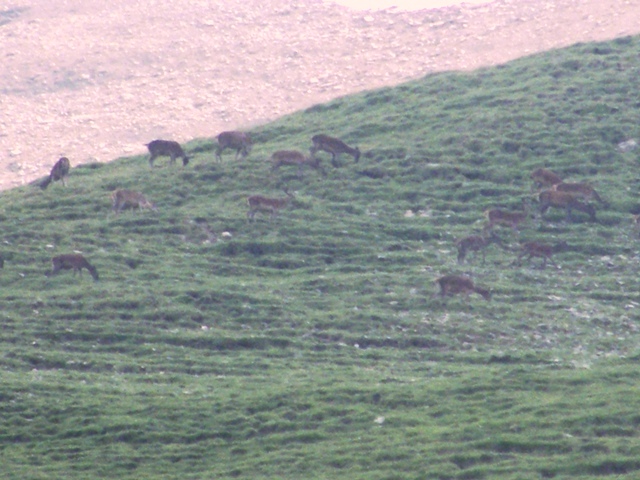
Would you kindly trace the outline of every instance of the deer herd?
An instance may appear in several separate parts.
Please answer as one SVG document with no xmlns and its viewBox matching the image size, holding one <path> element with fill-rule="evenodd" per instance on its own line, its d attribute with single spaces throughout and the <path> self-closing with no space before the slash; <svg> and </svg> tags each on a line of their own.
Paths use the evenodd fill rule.
<svg viewBox="0 0 640 480">
<path fill-rule="evenodd" d="M 557 174 L 545 168 L 538 168 L 531 173 L 534 193 L 530 196 L 537 198 L 539 215 L 542 220 L 550 207 L 566 211 L 566 222 L 573 221 L 572 212 L 577 211 L 588 215 L 591 221 L 596 222 L 596 210 L 591 201 L 607 205 L 593 187 L 587 183 L 576 183 L 566 182 Z M 489 209 L 484 212 L 487 221 L 481 233 L 472 235 L 456 240 L 457 260 L 460 265 L 469 260 L 468 253 L 473 252 L 475 257 L 482 254 L 482 265 L 486 263 L 486 251 L 490 245 L 495 244 L 504 250 L 511 250 L 493 230 L 498 226 L 509 228 L 517 235 L 530 216 L 530 201 L 524 197 L 521 210 Z M 286 166 L 296 167 L 298 176 L 302 178 L 305 167 L 327 176 L 316 153 L 322 151 L 330 154 L 332 166 L 339 167 L 338 157 L 343 153 L 352 156 L 356 164 L 362 155 L 358 147 L 351 147 L 340 139 L 319 133 L 311 138 L 312 145 L 308 155 L 298 150 L 280 150 L 273 152 L 269 158 L 272 172 Z M 437 294 L 443 298 L 459 293 L 467 297 L 474 292 L 487 300 L 491 300 L 491 292 L 487 289 L 476 285 L 470 277 L 465 275 L 445 275 L 434 280 L 440 288 Z M 295 196 L 284 187 L 285 197 L 272 198 L 261 195 L 251 195 L 247 197 L 248 210 L 247 217 L 249 222 L 255 221 L 256 213 L 268 214 L 270 220 L 291 204 Z M 218 134 L 215 155 L 216 161 L 222 161 L 222 154 L 227 149 L 235 150 L 235 160 L 248 158 L 253 146 L 252 138 L 248 133 L 237 131 L 226 131 Z M 112 210 L 116 216 L 126 209 L 148 209 L 156 211 L 158 207 L 139 192 L 126 189 L 117 189 L 111 193 Z M 541 268 L 546 268 L 547 262 L 559 269 L 552 257 L 559 247 L 538 241 L 525 241 L 518 246 L 514 264 L 521 265 L 523 259 L 542 258 Z M 153 168 L 156 157 L 169 156 L 171 165 L 178 159 L 182 159 L 183 166 L 188 165 L 190 159 L 178 142 L 167 140 L 155 140 L 145 145 L 149 152 L 148 163 Z M 55 275 L 62 270 L 72 270 L 81 274 L 82 269 L 87 269 L 94 279 L 99 280 L 97 270 L 80 253 L 57 255 L 52 258 L 52 270 L 46 273 L 47 277 Z M 58 181 L 65 185 L 71 167 L 68 158 L 62 157 L 56 162 L 47 178 L 38 185 L 44 190 L 51 182 Z M 640 230 L 640 215 L 634 215 L 634 227 Z"/>
</svg>

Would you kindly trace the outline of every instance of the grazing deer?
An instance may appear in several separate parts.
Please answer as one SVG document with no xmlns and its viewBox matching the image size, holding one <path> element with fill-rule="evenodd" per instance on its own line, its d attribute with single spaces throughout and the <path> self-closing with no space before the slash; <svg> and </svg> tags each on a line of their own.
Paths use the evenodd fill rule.
<svg viewBox="0 0 640 480">
<path fill-rule="evenodd" d="M 444 298 L 445 297 L 457 294 L 463 294 L 467 300 L 471 293 L 476 293 L 480 295 L 487 301 L 491 300 L 491 292 L 484 288 L 476 286 L 470 277 L 463 275 L 446 275 L 435 280 L 439 284 L 440 290 L 439 295 Z"/>
<path fill-rule="evenodd" d="M 531 173 L 531 177 L 534 182 L 534 188 L 552 188 L 553 186 L 562 182 L 562 179 L 558 175 L 551 171 L 547 169 L 542 168 L 538 168 Z"/>
<path fill-rule="evenodd" d="M 354 148 L 350 147 L 340 139 L 332 137 L 323 134 L 319 134 L 312 137 L 313 146 L 310 149 L 311 154 L 314 158 L 317 151 L 324 151 L 331 154 L 332 158 L 331 162 L 334 167 L 338 167 L 337 160 L 338 156 L 342 153 L 352 155 L 356 164 L 359 160 L 361 153 L 358 147 Z"/>
<path fill-rule="evenodd" d="M 99 278 L 96 268 L 90 264 L 81 254 L 65 254 L 52 257 L 52 271 L 44 273 L 47 276 L 54 276 L 62 270 L 68 270 L 72 269 L 75 277 L 76 272 L 79 272 L 80 276 L 82 275 L 82 269 L 86 268 L 96 282 Z"/>
<path fill-rule="evenodd" d="M 482 251 L 483 260 L 482 261 L 483 265 L 485 264 L 486 248 L 494 242 L 504 248 L 504 246 L 500 238 L 492 230 L 490 236 L 488 237 L 477 235 L 471 235 L 456 241 L 456 246 L 458 250 L 458 263 L 461 264 L 464 262 L 467 252 L 471 251 L 475 252 L 476 257 L 478 251 Z"/>
<path fill-rule="evenodd" d="M 559 267 L 552 258 L 555 249 L 553 246 L 535 241 L 532 241 L 521 244 L 521 251 L 516 260 L 517 265 L 520 266 L 525 255 L 529 261 L 530 260 L 535 257 L 539 257 L 543 258 L 542 269 L 546 268 L 547 260 L 548 260 L 557 268 Z"/>
<path fill-rule="evenodd" d="M 272 166 L 273 170 L 276 170 L 282 166 L 298 166 L 298 176 L 303 177 L 303 167 L 306 165 L 313 169 L 319 170 L 326 175 L 326 172 L 320 168 L 320 160 L 312 156 L 307 157 L 301 152 L 293 150 L 281 150 L 273 153 L 271 157 Z"/>
<path fill-rule="evenodd" d="M 568 183 L 562 182 L 553 186 L 553 190 L 558 191 L 569 193 L 573 195 L 578 198 L 581 198 L 585 200 L 595 200 L 600 203 L 605 204 L 605 203 L 596 191 L 592 186 L 586 183 Z"/>
<path fill-rule="evenodd" d="M 235 159 L 238 160 L 239 155 L 243 158 L 247 157 L 251 150 L 252 146 L 252 141 L 250 135 L 247 133 L 236 131 L 226 131 L 219 134 L 217 137 L 218 144 L 215 155 L 218 161 L 222 160 L 221 154 L 226 148 L 236 149 L 236 155 Z"/>
<path fill-rule="evenodd" d="M 129 209 L 133 209 L 137 208 L 140 210 L 147 208 L 157 212 L 156 205 L 147 200 L 145 196 L 141 193 L 124 189 L 116 189 L 111 195 L 113 210 L 117 216 L 122 210 Z"/>
<path fill-rule="evenodd" d="M 484 228 L 485 232 L 491 229 L 496 225 L 511 226 L 517 233 L 519 224 L 523 223 L 528 217 L 528 211 L 527 204 L 523 198 L 523 211 L 519 212 L 507 211 L 500 209 L 487 209 L 484 213 L 488 221 Z"/>
<path fill-rule="evenodd" d="M 590 204 L 585 204 L 578 199 L 571 193 L 553 190 L 546 190 L 541 192 L 538 196 L 540 204 L 540 209 L 541 217 L 550 207 L 559 208 L 563 208 L 566 210 L 568 222 L 572 221 L 571 214 L 571 210 L 577 210 L 586 213 L 590 216 L 591 221 L 596 221 L 596 211 L 594 206 Z"/>
<path fill-rule="evenodd" d="M 177 158 L 182 158 L 183 166 L 186 166 L 189 162 L 189 157 L 187 156 L 178 142 L 167 140 L 155 140 L 146 145 L 150 154 L 149 163 L 152 168 L 154 160 L 159 156 L 170 156 L 170 164 L 174 164 Z"/>
<path fill-rule="evenodd" d="M 270 220 L 281 210 L 287 207 L 294 197 L 294 196 L 284 189 L 284 193 L 288 196 L 285 198 L 270 198 L 259 195 L 255 195 L 248 197 L 248 203 L 249 207 L 248 216 L 249 220 L 253 220 L 256 213 L 261 212 L 270 213 Z"/>
<path fill-rule="evenodd" d="M 60 180 L 65 187 L 66 185 L 66 177 L 68 176 L 70 169 L 70 160 L 66 157 L 61 157 L 54 165 L 51 170 L 49 177 L 44 180 L 40 185 L 40 189 L 46 189 L 52 181 L 56 181 Z"/>
</svg>

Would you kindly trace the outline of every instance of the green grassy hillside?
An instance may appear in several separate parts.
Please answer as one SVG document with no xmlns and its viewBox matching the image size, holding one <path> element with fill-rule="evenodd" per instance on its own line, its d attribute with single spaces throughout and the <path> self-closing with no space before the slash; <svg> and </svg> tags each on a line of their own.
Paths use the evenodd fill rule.
<svg viewBox="0 0 640 480">
<path fill-rule="evenodd" d="M 55 182 L 45 191 L 29 185 L 0 194 L 4 267 L 0 272 L 0 410 L 0 472 L 3 478 L 98 478 L 153 479 L 254 478 L 445 479 L 636 478 L 640 475 L 639 325 L 638 232 L 633 230 L 632 213 L 640 213 L 638 164 L 640 149 L 622 153 L 617 144 L 640 137 L 640 38 L 633 37 L 597 44 L 585 44 L 466 74 L 448 73 L 319 105 L 253 130 L 255 148 L 246 160 L 234 161 L 231 151 L 216 163 L 213 139 L 197 139 L 185 145 L 193 159 L 186 169 L 160 158 L 151 170 L 144 155 L 73 168 L 67 188 Z M 608 203 L 597 205 L 597 223 L 578 211 L 569 223 L 560 209 L 530 216 L 519 232 L 495 227 L 507 248 L 489 247 L 485 265 L 478 258 L 459 266 L 454 239 L 482 231 L 486 208 L 520 209 L 523 198 L 535 210 L 529 175 L 534 168 L 549 167 L 568 180 L 591 182 Z M 277 149 L 309 150 L 311 135 L 322 132 L 337 135 L 364 152 L 358 163 L 343 155 L 338 169 L 320 152 L 327 176 L 308 169 L 301 179 L 291 166 L 272 172 L 267 158 Z M 436 297 L 435 278 L 448 273 L 464 273 L 493 292 L 493 300 Z M 68 272 L 46 278 L 52 255 L 81 251 L 100 273 L 100 282 Z M 518 243 L 529 239 L 566 246 L 553 257 L 560 267 L 539 268 L 540 259 L 514 265 Z M 247 222 L 247 195 L 284 196 L 284 188 L 296 194 L 290 206 L 271 221 L 262 214 Z M 158 211 L 111 213 L 109 194 L 118 187 L 139 190 L 158 205 Z"/>
</svg>

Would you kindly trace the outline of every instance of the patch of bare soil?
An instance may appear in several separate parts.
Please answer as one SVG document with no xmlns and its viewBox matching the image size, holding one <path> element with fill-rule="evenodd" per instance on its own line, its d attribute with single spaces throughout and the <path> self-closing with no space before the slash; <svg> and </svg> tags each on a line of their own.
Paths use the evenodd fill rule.
<svg viewBox="0 0 640 480">
<path fill-rule="evenodd" d="M 144 144 L 158 137 L 183 141 L 198 137 L 211 137 L 226 129 L 242 129 L 339 96 L 398 83 L 441 70 L 467 70 L 505 62 L 518 57 L 586 41 L 604 40 L 640 32 L 640 2 L 633 0 L 499 0 L 483 5 L 465 5 L 410 12 L 394 9 L 362 13 L 323 1 L 247 0 L 111 0 L 9 0 L 0 5 L 0 188 L 5 189 L 24 184 L 46 174 L 60 155 L 69 157 L 73 165 L 145 152 Z"/>
</svg>

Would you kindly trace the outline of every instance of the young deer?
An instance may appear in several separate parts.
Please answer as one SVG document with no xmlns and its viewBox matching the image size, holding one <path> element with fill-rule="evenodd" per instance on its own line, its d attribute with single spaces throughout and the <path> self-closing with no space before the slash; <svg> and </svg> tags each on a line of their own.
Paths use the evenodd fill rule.
<svg viewBox="0 0 640 480">
<path fill-rule="evenodd" d="M 551 171 L 547 169 L 542 168 L 538 168 L 531 173 L 531 177 L 534 182 L 534 188 L 550 188 L 557 184 L 561 183 L 562 179 L 558 175 Z"/>
<path fill-rule="evenodd" d="M 65 187 L 66 185 L 66 177 L 68 176 L 70 169 L 70 160 L 66 157 L 61 157 L 54 165 L 50 173 L 49 177 L 44 180 L 40 185 L 43 190 L 47 188 L 52 181 L 56 181 L 60 180 Z"/>
<path fill-rule="evenodd" d="M 467 300 L 471 293 L 476 293 L 482 296 L 485 300 L 489 301 L 491 299 L 491 295 L 490 291 L 484 288 L 476 286 L 470 277 L 463 275 L 446 275 L 435 280 L 439 284 L 440 290 L 439 295 L 444 298 L 445 297 L 457 294 L 463 294 Z"/>
<path fill-rule="evenodd" d="M 568 183 L 562 182 L 553 186 L 553 190 L 561 192 L 569 193 L 573 195 L 578 198 L 581 198 L 585 200 L 595 200 L 600 203 L 605 204 L 605 203 L 596 191 L 592 186 L 586 183 Z"/>
<path fill-rule="evenodd" d="M 155 140 L 146 145 L 150 154 L 149 163 L 152 168 L 154 160 L 159 156 L 170 156 L 170 164 L 174 164 L 177 158 L 182 158 L 183 166 L 186 166 L 189 162 L 189 157 L 187 156 L 178 142 L 167 140 Z"/>
<path fill-rule="evenodd" d="M 523 223 L 528 217 L 528 211 L 527 204 L 523 198 L 523 211 L 519 212 L 507 211 L 500 209 L 487 209 L 484 213 L 487 218 L 488 222 L 484 229 L 485 232 L 491 229 L 496 225 L 510 226 L 517 233 L 519 224 Z"/>
<path fill-rule="evenodd" d="M 252 141 L 250 135 L 247 133 L 236 131 L 227 131 L 220 133 L 217 137 L 218 144 L 215 155 L 218 161 L 222 160 L 221 154 L 226 148 L 236 149 L 236 155 L 235 159 L 238 160 L 239 155 L 243 158 L 247 157 L 251 150 L 252 146 Z"/>
<path fill-rule="evenodd" d="M 285 189 L 284 191 L 287 196 L 286 198 L 270 198 L 259 195 L 255 195 L 248 197 L 249 210 L 247 214 L 249 220 L 253 220 L 256 213 L 259 212 L 270 213 L 270 221 L 281 210 L 287 207 L 294 197 L 294 196 Z"/>
<path fill-rule="evenodd" d="M 543 258 L 542 269 L 546 268 L 547 260 L 548 260 L 557 268 L 559 267 L 552 258 L 554 252 L 554 248 L 553 246 L 535 241 L 532 241 L 521 244 L 521 251 L 516 260 L 517 265 L 520 266 L 524 257 L 526 256 L 528 261 L 535 257 L 539 257 Z"/>
<path fill-rule="evenodd" d="M 308 166 L 313 169 L 319 170 L 326 175 L 326 173 L 320 167 L 320 160 L 312 156 L 308 157 L 299 151 L 291 150 L 281 150 L 273 153 L 271 157 L 272 169 L 276 170 L 282 166 L 298 166 L 298 176 L 303 177 L 303 167 Z"/>
<path fill-rule="evenodd" d="M 477 252 L 481 250 L 483 259 L 482 261 L 483 265 L 485 264 L 486 248 L 494 242 L 504 248 L 502 241 L 492 230 L 489 237 L 477 235 L 471 235 L 456 241 L 456 246 L 458 250 L 458 263 L 463 264 L 468 251 L 476 252 L 474 256 L 477 256 Z"/>
<path fill-rule="evenodd" d="M 353 156 L 355 162 L 358 163 L 361 153 L 358 147 L 354 148 L 350 147 L 340 139 L 323 134 L 319 134 L 312 137 L 313 146 L 310 149 L 311 154 L 314 158 L 317 151 L 324 151 L 331 154 L 332 156 L 331 162 L 334 167 L 338 167 L 337 158 L 342 152 Z"/>
<path fill-rule="evenodd" d="M 586 213 L 590 216 L 591 221 L 596 221 L 596 211 L 593 205 L 583 203 L 572 194 L 567 192 L 552 190 L 541 191 L 538 197 L 540 204 L 540 209 L 541 217 L 550 207 L 559 208 L 565 208 L 567 216 L 566 218 L 568 222 L 572 221 L 571 216 L 571 210 L 577 210 Z"/>
<path fill-rule="evenodd" d="M 44 273 L 47 276 L 54 276 L 62 270 L 68 270 L 72 269 L 75 277 L 76 272 L 79 272 L 80 276 L 82 275 L 82 269 L 86 268 L 96 282 L 99 278 L 96 268 L 90 264 L 81 254 L 64 254 L 52 257 L 52 271 Z"/>
<path fill-rule="evenodd" d="M 116 189 L 111 195 L 113 210 L 117 216 L 122 210 L 138 208 L 140 210 L 147 208 L 157 212 L 156 205 L 147 200 L 145 196 L 141 193 L 124 189 Z"/>
</svg>

